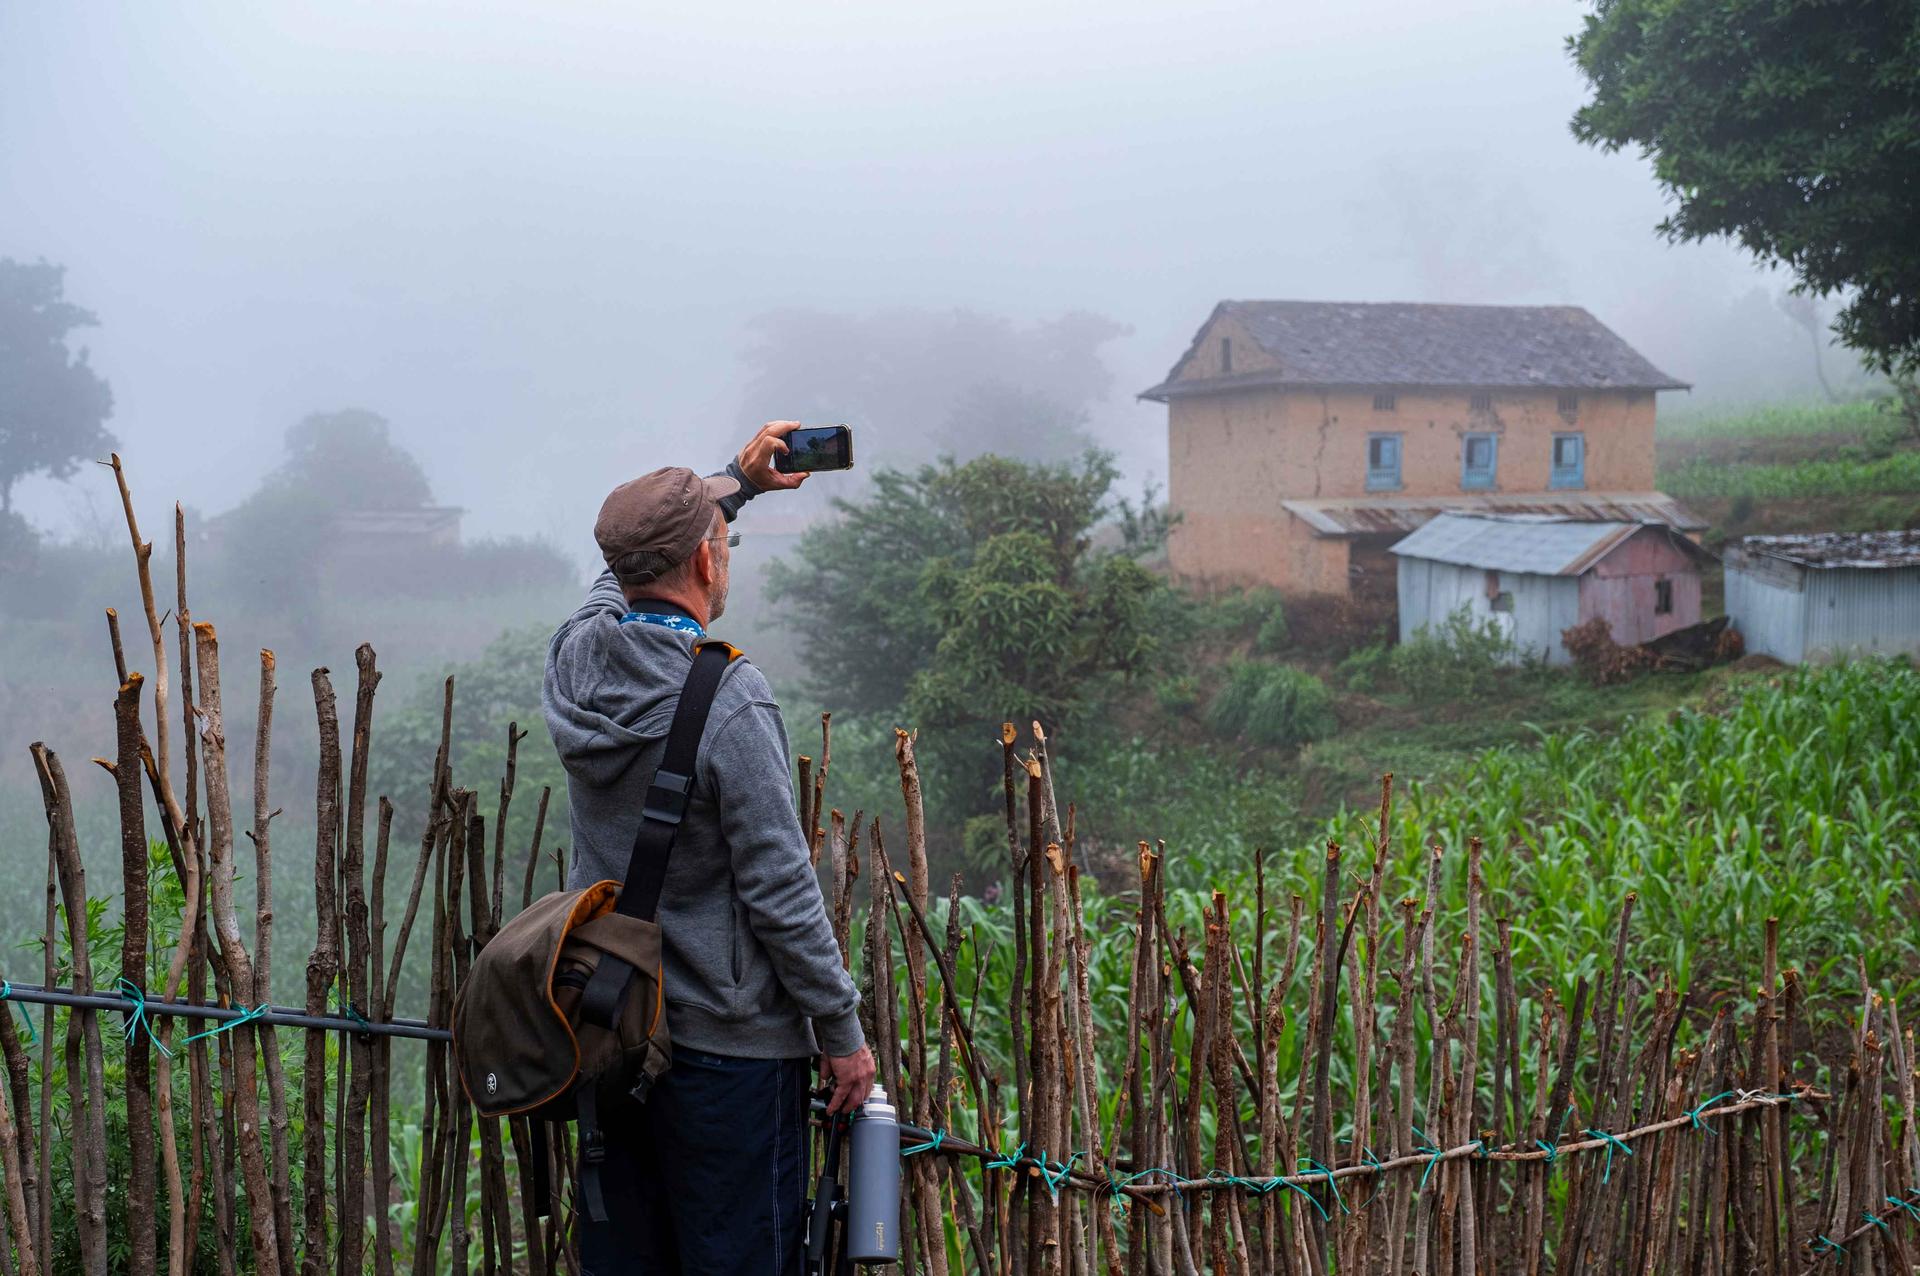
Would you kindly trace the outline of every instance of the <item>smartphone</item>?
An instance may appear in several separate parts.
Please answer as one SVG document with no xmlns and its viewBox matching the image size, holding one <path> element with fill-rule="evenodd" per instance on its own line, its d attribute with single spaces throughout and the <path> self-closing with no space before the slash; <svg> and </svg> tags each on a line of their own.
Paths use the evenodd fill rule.
<svg viewBox="0 0 1920 1276">
<path fill-rule="evenodd" d="M 850 426 L 842 425 L 798 428 L 785 436 L 790 451 L 773 455 L 773 467 L 779 473 L 796 473 L 850 469 L 854 463 Z"/>
</svg>

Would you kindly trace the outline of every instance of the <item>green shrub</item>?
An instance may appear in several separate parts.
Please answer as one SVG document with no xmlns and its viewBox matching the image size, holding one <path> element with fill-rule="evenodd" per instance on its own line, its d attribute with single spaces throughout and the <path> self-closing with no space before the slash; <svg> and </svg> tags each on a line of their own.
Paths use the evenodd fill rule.
<svg viewBox="0 0 1920 1276">
<path fill-rule="evenodd" d="M 1192 608 L 1192 615 L 1202 629 L 1212 634 L 1225 637 L 1253 637 L 1273 617 L 1282 614 L 1282 599 L 1278 591 L 1268 586 L 1254 586 L 1238 592 L 1224 594 L 1210 599 L 1196 600 Z M 1284 642 L 1285 625 L 1281 620 L 1281 635 Z"/>
<path fill-rule="evenodd" d="M 1273 601 L 1270 610 L 1256 631 L 1253 644 L 1255 650 L 1265 654 L 1276 654 L 1287 647 L 1289 634 L 1285 612 L 1277 596 Z"/>
<path fill-rule="evenodd" d="M 1190 713 L 1199 706 L 1200 692 L 1197 681 L 1192 675 L 1181 674 L 1160 679 L 1154 686 L 1155 699 L 1162 712 L 1174 716 L 1181 716 Z"/>
<path fill-rule="evenodd" d="M 1351 691 L 1377 690 L 1382 683 L 1392 678 L 1391 649 L 1382 643 L 1374 643 L 1357 649 L 1341 661 L 1336 670 L 1336 676 L 1344 688 Z"/>
<path fill-rule="evenodd" d="M 1491 616 L 1476 622 L 1469 607 L 1463 604 L 1437 625 L 1420 625 L 1412 639 L 1393 650 L 1387 663 L 1395 679 L 1407 687 L 1417 701 L 1428 703 L 1471 698 L 1490 691 L 1499 672 L 1519 662 L 1520 652 Z"/>
<path fill-rule="evenodd" d="M 1309 742 L 1330 734 L 1335 727 L 1331 695 L 1321 680 L 1310 673 L 1289 666 L 1253 661 L 1236 661 L 1230 664 L 1227 681 L 1217 692 L 1208 710 L 1208 724 L 1216 731 L 1237 736 L 1260 745 L 1289 746 Z"/>
</svg>

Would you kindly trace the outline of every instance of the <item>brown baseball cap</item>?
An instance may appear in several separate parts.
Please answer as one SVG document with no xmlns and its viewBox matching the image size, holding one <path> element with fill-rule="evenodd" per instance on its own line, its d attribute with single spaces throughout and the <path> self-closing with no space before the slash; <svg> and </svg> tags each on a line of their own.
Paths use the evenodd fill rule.
<svg viewBox="0 0 1920 1276">
<path fill-rule="evenodd" d="M 595 537 L 609 566 L 628 554 L 645 551 L 659 555 L 668 566 L 690 559 L 702 540 L 710 534 L 717 501 L 741 490 L 737 480 L 724 475 L 703 478 L 684 466 L 659 469 L 616 487 L 604 500 L 595 525 Z"/>
</svg>

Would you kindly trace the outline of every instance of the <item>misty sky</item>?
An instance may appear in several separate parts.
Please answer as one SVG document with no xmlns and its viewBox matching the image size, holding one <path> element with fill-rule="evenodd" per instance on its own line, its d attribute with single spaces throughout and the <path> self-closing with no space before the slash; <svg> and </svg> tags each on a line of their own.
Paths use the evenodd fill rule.
<svg viewBox="0 0 1920 1276">
<path fill-rule="evenodd" d="M 1766 342 L 1791 332 L 1755 298 L 1785 285 L 1725 245 L 1670 248 L 1652 233 L 1663 203 L 1643 160 L 1583 148 L 1566 129 L 1584 87 L 1562 47 L 1584 8 L 1539 0 L 1306 4 L 1180 2 L 632 5 L 52 5 L 0 0 L 0 255 L 65 263 L 69 295 L 103 320 L 85 339 L 118 398 L 114 429 L 144 501 L 181 498 L 211 514 L 234 504 L 278 458 L 281 432 L 306 412 L 357 405 L 382 413 L 425 463 L 440 500 L 469 507 L 468 534 L 545 534 L 588 561 L 591 514 L 608 486 L 654 464 L 715 464 L 738 442 L 739 421 L 783 414 L 783 405 L 742 403 L 738 355 L 748 318 L 769 308 L 965 307 L 1029 321 L 1084 307 L 1131 326 L 1107 351 L 1118 385 L 1094 420 L 1136 476 L 1164 471 L 1164 409 L 1131 398 L 1165 372 L 1214 302 L 1224 297 L 1581 303 L 1706 397 L 1745 400 L 1778 391 L 1779 364 L 1729 318 L 1756 314 Z M 102 471 L 22 486 L 22 510 L 49 530 L 80 533 L 114 509 Z"/>
</svg>

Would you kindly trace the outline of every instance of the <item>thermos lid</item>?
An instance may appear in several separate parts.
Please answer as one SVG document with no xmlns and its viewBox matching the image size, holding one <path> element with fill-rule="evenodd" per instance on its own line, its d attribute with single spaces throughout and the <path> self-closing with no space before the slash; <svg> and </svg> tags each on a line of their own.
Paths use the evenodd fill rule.
<svg viewBox="0 0 1920 1276">
<path fill-rule="evenodd" d="M 861 1105 L 860 1114 L 866 1117 L 897 1119 L 897 1113 L 883 1086 L 875 1083 L 867 1100 Z"/>
</svg>

